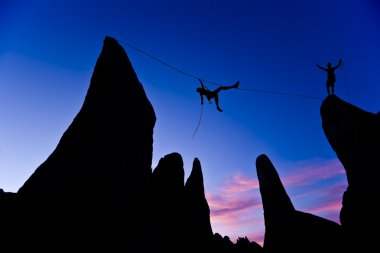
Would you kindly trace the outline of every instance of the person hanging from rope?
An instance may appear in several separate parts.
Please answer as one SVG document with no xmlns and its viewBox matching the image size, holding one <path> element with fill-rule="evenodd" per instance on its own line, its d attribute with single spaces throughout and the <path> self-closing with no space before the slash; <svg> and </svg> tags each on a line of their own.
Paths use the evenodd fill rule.
<svg viewBox="0 0 380 253">
<path fill-rule="evenodd" d="M 216 89 L 217 90 L 212 91 L 208 90 L 203 83 L 201 79 L 198 79 L 201 85 L 201 87 L 199 87 L 195 90 L 199 93 L 201 97 L 201 104 L 203 105 L 204 100 L 203 97 L 204 95 L 207 98 L 209 103 L 211 104 L 211 99 L 213 99 L 214 98 L 216 106 L 218 111 L 222 112 L 223 111 L 219 106 L 219 98 L 218 93 L 222 90 L 226 90 L 234 88 L 237 89 L 239 85 L 239 81 L 237 81 L 234 85 L 228 86 L 221 86 Z"/>
<path fill-rule="evenodd" d="M 342 59 L 339 59 L 339 63 L 334 67 L 331 67 L 331 63 L 329 62 L 328 61 L 327 68 L 321 67 L 318 63 L 316 66 L 322 70 L 326 71 L 327 73 L 327 77 L 326 85 L 327 91 L 329 96 L 330 94 L 330 86 L 331 88 L 331 94 L 334 94 L 334 87 L 336 79 L 334 71 L 341 66 L 342 62 Z"/>
</svg>

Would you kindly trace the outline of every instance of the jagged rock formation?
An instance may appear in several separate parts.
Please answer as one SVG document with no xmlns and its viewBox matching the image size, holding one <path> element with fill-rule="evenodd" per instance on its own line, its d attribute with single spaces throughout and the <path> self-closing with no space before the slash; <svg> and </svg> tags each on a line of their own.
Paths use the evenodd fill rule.
<svg viewBox="0 0 380 253">
<path fill-rule="evenodd" d="M 136 206 L 145 192 L 151 172 L 153 129 L 156 120 L 154 110 L 146 96 L 143 88 L 139 81 L 123 48 L 113 38 L 105 37 L 104 46 L 96 64 L 89 89 L 82 108 L 62 137 L 56 149 L 50 156 L 33 174 L 18 191 L 18 197 L 34 205 L 36 201 L 43 203 L 47 200 L 54 201 L 58 205 L 74 203 L 80 205 L 89 205 L 83 201 L 120 208 Z"/>
<path fill-rule="evenodd" d="M 58 244 L 69 244 L 79 242 L 83 245 L 93 245 L 93 250 L 101 244 L 121 250 L 135 249 L 146 245 L 139 241 L 150 234 L 147 220 L 150 207 L 150 191 L 153 133 L 156 117 L 152 106 L 146 96 L 144 91 L 124 50 L 115 39 L 106 36 L 101 53 L 97 61 L 84 103 L 80 111 L 64 134 L 55 150 L 44 163 L 39 166 L 33 174 L 17 192 L 23 219 L 21 226 L 30 229 L 24 235 L 33 234 L 35 227 L 41 227 L 40 231 L 48 231 L 35 240 L 50 240 Z M 33 213 L 31 218 L 27 213 Z"/>
<path fill-rule="evenodd" d="M 380 232 L 376 232 L 380 225 L 380 210 L 379 206 L 380 186 L 380 114 L 375 114 L 367 112 L 340 99 L 337 96 L 333 95 L 326 98 L 323 102 L 320 110 L 322 118 L 322 126 L 326 136 L 330 144 L 345 168 L 347 175 L 348 187 L 344 194 L 343 201 L 343 206 L 340 215 L 340 220 L 350 242 L 354 244 L 357 248 L 366 248 L 374 252 L 379 248 L 377 240 Z"/>
<path fill-rule="evenodd" d="M 184 185 L 184 176 L 183 161 L 181 155 L 177 153 L 172 153 L 160 159 L 159 163 L 153 172 L 152 184 L 153 194 L 153 211 L 155 231 L 157 235 L 155 239 L 159 249 L 163 252 L 174 252 L 178 251 L 185 252 L 194 252 L 194 250 L 203 250 L 212 248 L 212 240 L 213 234 L 210 221 L 210 210 L 204 193 L 203 176 L 200 161 L 195 157 L 191 174 Z M 187 245 L 184 249 L 183 245 Z"/>
<path fill-rule="evenodd" d="M 184 241 L 185 237 L 183 235 L 185 230 L 184 223 L 184 173 L 182 157 L 177 153 L 173 153 L 161 158 L 157 166 L 153 172 L 153 178 L 152 182 L 153 188 L 153 212 L 156 229 L 155 233 L 158 247 L 163 252 L 174 252 L 180 250 L 181 245 L 184 245 Z"/>
<path fill-rule="evenodd" d="M 0 237 L 2 247 L 12 246 L 15 252 L 28 245 L 29 250 L 56 250 L 51 245 L 62 250 L 84 249 L 88 251 L 104 249 L 108 251 L 147 252 L 250 252 L 263 252 L 263 248 L 243 237 L 234 245 L 227 236 L 214 235 L 210 223 L 210 211 L 204 192 L 202 169 L 199 160 L 195 158 L 191 174 L 184 185 L 184 173 L 182 157 L 177 153 L 170 154 L 161 159 L 155 170 L 151 171 L 153 133 L 156 117 L 152 107 L 123 48 L 112 38 L 106 36 L 102 51 L 96 64 L 89 89 L 82 108 L 62 137 L 56 149 L 16 193 L 7 193 L 0 189 L 0 213 L 2 227 Z M 343 251 L 352 246 L 362 249 L 376 251 L 378 234 L 375 230 L 380 226 L 379 206 L 377 200 L 380 193 L 379 147 L 380 135 L 380 114 L 368 113 L 331 95 L 321 105 L 322 125 L 329 142 L 346 169 L 349 186 L 344 195 L 341 216 L 342 226 L 316 216 L 295 210 L 272 163 L 265 155 L 257 157 L 256 164 L 263 204 L 266 229 L 264 247 L 265 252 L 302 252 Z"/>
<path fill-rule="evenodd" d="M 40 165 L 32 175 L 16 193 L 6 193 L 0 190 L 0 215 L 3 219 L 0 240 L 2 247 L 13 247 L 14 251 L 21 251 L 27 244 L 28 250 L 67 250 L 80 249 L 91 251 L 105 249 L 109 252 L 119 251 L 134 252 L 183 252 L 204 251 L 233 252 L 233 244 L 228 238 L 221 243 L 216 240 L 211 228 L 209 207 L 204 194 L 203 177 L 199 160 L 195 158 L 192 172 L 185 185 L 182 157 L 177 153 L 170 154 L 161 159 L 153 174 L 151 169 L 152 157 L 153 131 L 156 119 L 154 111 L 123 48 L 112 37 L 106 37 L 101 53 L 97 61 L 88 91 L 82 108 L 62 137 L 57 147 L 44 163 Z M 240 250 L 257 245 L 245 241 L 239 244 Z"/>
<path fill-rule="evenodd" d="M 328 251 L 334 252 L 343 250 L 343 235 L 340 225 L 333 222 L 314 215 L 295 210 L 293 205 L 283 186 L 279 177 L 273 165 L 265 155 L 260 155 L 256 161 L 257 172 L 264 211 L 265 226 L 266 230 L 265 232 L 264 247 L 265 252 L 321 252 Z"/>
<path fill-rule="evenodd" d="M 203 180 L 203 175 L 200 161 L 196 157 L 193 162 L 193 165 L 191 173 L 186 182 L 184 190 L 185 207 L 185 211 L 187 226 L 188 236 L 193 237 L 190 241 L 202 241 L 206 240 L 212 236 L 213 234 L 210 221 L 210 210 L 205 196 Z"/>
<path fill-rule="evenodd" d="M 0 207 L 1 209 L 5 208 L 9 206 L 12 206 L 16 200 L 16 194 L 14 193 L 8 192 L 4 192 L 4 190 L 2 189 L 0 189 Z"/>
<path fill-rule="evenodd" d="M 187 239 L 189 247 L 189 252 L 194 252 L 202 250 L 208 244 L 210 244 L 213 234 L 210 221 L 210 209 L 205 196 L 203 180 L 203 175 L 200 161 L 196 157 L 193 162 L 193 165 L 191 173 L 186 182 L 184 189 L 184 210 L 186 231 L 184 233 Z M 210 245 L 206 247 L 211 247 Z"/>
</svg>

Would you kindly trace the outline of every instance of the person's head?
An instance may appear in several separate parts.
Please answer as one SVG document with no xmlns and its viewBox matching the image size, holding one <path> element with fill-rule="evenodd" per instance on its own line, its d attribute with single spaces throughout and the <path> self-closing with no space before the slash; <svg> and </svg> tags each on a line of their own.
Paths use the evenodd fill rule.
<svg viewBox="0 0 380 253">
<path fill-rule="evenodd" d="M 328 62 L 327 67 L 330 68 L 331 68 L 331 64 L 332 63 Z"/>
<path fill-rule="evenodd" d="M 202 89 L 199 87 L 195 90 L 199 93 L 200 93 Z"/>
</svg>

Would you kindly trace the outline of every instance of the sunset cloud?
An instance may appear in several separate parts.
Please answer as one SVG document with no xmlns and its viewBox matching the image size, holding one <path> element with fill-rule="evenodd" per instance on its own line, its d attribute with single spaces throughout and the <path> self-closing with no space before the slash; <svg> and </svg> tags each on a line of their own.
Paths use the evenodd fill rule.
<svg viewBox="0 0 380 253">
<path fill-rule="evenodd" d="M 229 194 L 242 193 L 255 189 L 259 189 L 259 183 L 257 179 L 258 178 L 249 178 L 244 176 L 239 173 L 240 174 L 237 174 L 233 175 L 232 179 L 233 180 L 228 183 L 224 189 L 224 192 Z"/>
<path fill-rule="evenodd" d="M 239 237 L 243 237 L 255 230 L 258 238 L 263 238 L 259 236 L 263 233 L 263 223 L 261 197 L 259 193 L 259 184 L 257 178 L 250 178 L 240 174 L 235 174 L 220 188 L 217 194 L 207 194 L 207 197 L 211 212 L 211 220 L 214 232 L 218 232 L 222 235 L 228 235 L 234 242 Z"/>
<path fill-rule="evenodd" d="M 288 192 L 293 203 L 298 210 L 314 214 L 319 216 L 339 223 L 339 213 L 341 208 L 342 196 L 347 184 L 344 169 L 338 159 L 324 160 L 316 160 L 299 162 L 295 164 L 285 166 L 279 173 L 286 190 L 292 189 L 293 195 Z M 237 172 L 224 183 L 217 192 L 207 194 L 207 197 L 211 212 L 211 220 L 214 232 L 227 235 L 234 241 L 239 237 L 247 236 L 251 240 L 256 242 L 262 245 L 265 231 L 264 222 L 263 211 L 259 189 L 259 183 L 257 177 L 251 177 Z M 287 170 L 287 167 L 292 169 Z"/>
<path fill-rule="evenodd" d="M 292 199 L 296 199 L 301 203 L 307 203 L 299 207 L 300 210 L 306 212 L 311 213 L 330 220 L 340 223 L 339 216 L 340 211 L 342 207 L 342 203 L 343 193 L 347 187 L 347 183 L 343 180 L 336 182 L 336 185 L 331 185 L 327 187 L 313 190 L 307 192 L 301 196 L 291 197 Z"/>
<path fill-rule="evenodd" d="M 211 210 L 211 214 L 214 219 L 219 219 L 222 217 L 227 217 L 243 211 L 261 208 L 261 197 L 254 192 L 255 190 L 258 191 L 259 187 L 258 180 L 253 178 L 247 178 L 240 174 L 236 174 L 224 185 L 219 189 L 218 194 L 211 194 L 207 195 L 208 202 Z"/>
<path fill-rule="evenodd" d="M 312 184 L 324 179 L 327 179 L 346 174 L 345 173 L 345 170 L 338 159 L 331 159 L 333 160 L 321 161 L 317 160 L 302 162 L 296 164 L 291 165 L 292 169 L 290 169 L 291 173 L 285 173 L 281 179 L 282 182 L 285 187 L 298 187 L 303 185 Z M 289 165 L 286 167 L 290 167 Z"/>
</svg>

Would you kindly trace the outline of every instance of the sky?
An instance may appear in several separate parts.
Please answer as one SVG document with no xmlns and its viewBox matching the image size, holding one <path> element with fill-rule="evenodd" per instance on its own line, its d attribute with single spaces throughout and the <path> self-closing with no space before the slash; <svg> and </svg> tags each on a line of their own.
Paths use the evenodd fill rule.
<svg viewBox="0 0 380 253">
<path fill-rule="evenodd" d="M 194 157 L 199 158 L 203 169 L 206 196 L 210 205 L 212 230 L 233 240 L 243 236 L 262 244 L 265 230 L 263 212 L 255 165 L 256 156 L 264 153 L 272 160 L 296 209 L 338 222 L 342 196 L 347 184 L 345 172 L 323 133 L 319 108 L 326 95 L 326 73 L 318 69 L 316 65 L 337 64 L 339 59 L 343 59 L 343 69 L 336 71 L 335 95 L 369 112 L 377 113 L 379 109 L 380 75 L 378 60 L 380 56 L 380 4 L 377 0 L 259 1 L 253 0 L 215 1 L 207 0 L 169 1 L 139 0 L 133 1 L 15 0 L 0 0 L 0 188 L 9 192 L 16 192 L 37 168 L 52 153 L 63 134 L 81 108 L 105 36 L 109 35 L 118 40 L 125 49 L 155 111 L 157 118 L 154 134 L 152 169 L 156 166 L 160 158 L 172 152 L 179 152 L 184 159 L 185 178 L 189 177 Z M 231 85 L 239 80 L 241 89 L 224 91 L 219 94 L 222 112 L 217 111 L 214 103 L 201 106 L 199 94 L 194 91 L 200 85 L 197 80 L 172 69 L 128 47 L 126 42 L 191 75 L 222 85 Z M 205 83 L 210 90 L 218 86 Z M 269 92 L 289 93 L 295 95 L 282 95 Z M 193 136 L 200 119 L 199 127 Z"/>
</svg>

